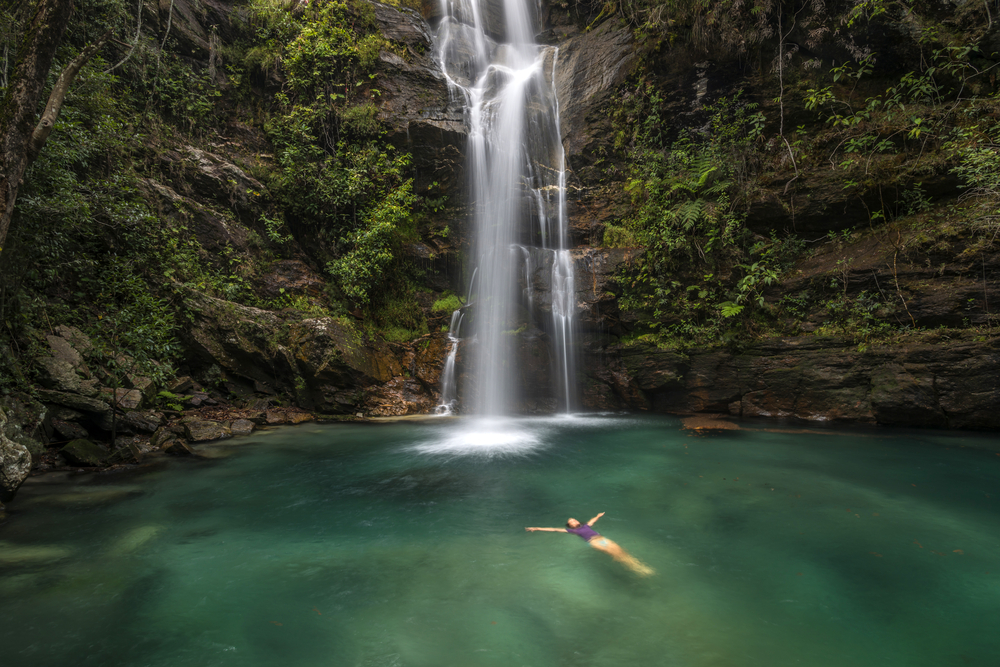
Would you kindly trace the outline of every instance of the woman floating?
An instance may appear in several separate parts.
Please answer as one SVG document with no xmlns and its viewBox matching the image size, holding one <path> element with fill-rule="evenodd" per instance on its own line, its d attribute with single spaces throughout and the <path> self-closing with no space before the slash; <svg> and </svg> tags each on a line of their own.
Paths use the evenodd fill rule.
<svg viewBox="0 0 1000 667">
<path fill-rule="evenodd" d="M 653 574 L 653 570 L 629 554 L 616 543 L 602 536 L 591 528 L 605 513 L 601 512 L 584 524 L 573 518 L 569 518 L 565 528 L 528 527 L 524 529 L 529 532 L 541 531 L 550 532 L 562 532 L 574 534 L 580 537 L 594 548 L 609 554 L 617 561 L 641 575 L 646 576 Z"/>
</svg>

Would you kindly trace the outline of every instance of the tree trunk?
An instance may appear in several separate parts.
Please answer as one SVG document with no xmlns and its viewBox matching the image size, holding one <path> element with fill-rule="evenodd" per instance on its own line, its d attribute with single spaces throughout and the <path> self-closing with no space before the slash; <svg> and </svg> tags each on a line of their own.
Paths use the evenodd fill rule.
<svg viewBox="0 0 1000 667">
<path fill-rule="evenodd" d="M 28 152 L 36 124 L 36 111 L 56 51 L 61 41 L 73 10 L 73 0 L 40 0 L 18 50 L 17 61 L 0 105 L 0 253 L 6 239 L 21 179 L 28 164 Z"/>
</svg>

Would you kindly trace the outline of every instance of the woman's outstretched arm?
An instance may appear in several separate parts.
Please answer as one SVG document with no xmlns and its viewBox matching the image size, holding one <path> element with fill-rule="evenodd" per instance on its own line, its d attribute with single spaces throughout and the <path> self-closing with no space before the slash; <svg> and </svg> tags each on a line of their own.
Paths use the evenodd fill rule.
<svg viewBox="0 0 1000 667">
<path fill-rule="evenodd" d="M 563 528 L 539 527 L 527 527 L 524 529 L 528 532 L 544 531 L 545 532 L 561 532 L 565 533 L 567 529 Z"/>
<path fill-rule="evenodd" d="M 589 526 L 593 526 L 597 521 L 599 519 L 605 514 L 605 512 L 601 512 L 587 522 L 588 527 Z"/>
</svg>

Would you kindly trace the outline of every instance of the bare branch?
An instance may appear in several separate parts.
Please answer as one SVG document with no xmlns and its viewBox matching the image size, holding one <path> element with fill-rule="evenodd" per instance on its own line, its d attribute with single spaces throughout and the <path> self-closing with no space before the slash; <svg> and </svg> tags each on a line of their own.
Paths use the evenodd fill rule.
<svg viewBox="0 0 1000 667">
<path fill-rule="evenodd" d="M 28 149 L 27 164 L 33 163 L 50 135 L 61 110 L 66 94 L 80 70 L 99 50 L 111 35 L 113 29 L 109 29 L 96 41 L 87 47 L 72 61 L 64 68 L 51 92 L 44 112 L 32 135 Z"/>
</svg>

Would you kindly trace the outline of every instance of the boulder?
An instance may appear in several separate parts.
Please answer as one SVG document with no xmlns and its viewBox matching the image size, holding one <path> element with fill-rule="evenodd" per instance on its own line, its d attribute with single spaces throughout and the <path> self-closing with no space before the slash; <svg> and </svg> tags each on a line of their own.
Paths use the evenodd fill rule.
<svg viewBox="0 0 1000 667">
<path fill-rule="evenodd" d="M 68 327 L 58 327 L 56 330 L 66 335 L 46 335 L 45 339 L 48 347 L 48 354 L 42 356 L 37 359 L 37 366 L 39 370 L 39 381 L 47 388 L 59 391 L 85 393 L 81 391 L 81 381 L 92 377 L 80 352 L 75 346 L 79 344 L 85 351 L 91 348 L 90 341 L 78 330 Z"/>
<path fill-rule="evenodd" d="M 94 398 L 86 397 L 78 394 L 48 390 L 38 390 L 37 395 L 42 402 L 58 405 L 87 414 L 103 415 L 108 413 L 112 410 L 110 406 L 107 402 Z"/>
<path fill-rule="evenodd" d="M 145 398 L 142 392 L 136 389 L 119 388 L 114 390 L 110 388 L 101 388 L 101 399 L 120 410 L 136 410 L 143 406 Z"/>
<path fill-rule="evenodd" d="M 195 419 L 184 423 L 185 433 L 188 440 L 192 442 L 204 442 L 230 438 L 232 434 L 231 430 L 227 424 L 214 421 Z"/>
<path fill-rule="evenodd" d="M 184 376 L 176 378 L 167 384 L 167 391 L 176 394 L 183 394 L 195 388 L 195 382 L 189 376 Z"/>
<path fill-rule="evenodd" d="M 265 423 L 268 425 L 280 425 L 289 423 L 289 418 L 284 410 L 274 409 L 270 409 L 266 411 Z"/>
<path fill-rule="evenodd" d="M 164 442 L 162 446 L 163 451 L 174 456 L 196 457 L 199 455 L 182 439 L 178 438 L 174 438 Z"/>
<path fill-rule="evenodd" d="M 120 433 L 145 434 L 153 433 L 161 426 L 164 420 L 162 413 L 152 410 L 137 410 L 118 414 L 114 425 Z M 99 424 L 104 431 L 112 431 L 112 416 L 110 412 L 101 417 Z"/>
<path fill-rule="evenodd" d="M 129 374 L 125 379 L 128 386 L 132 389 L 140 392 L 145 401 L 151 401 L 156 397 L 158 389 L 156 385 L 151 378 L 139 375 L 133 375 Z"/>
<path fill-rule="evenodd" d="M 271 311 L 241 305 L 214 298 L 191 290 L 186 295 L 185 306 L 194 316 L 194 323 L 184 332 L 194 363 L 199 363 L 205 368 L 216 366 L 216 373 L 224 379 L 230 376 L 270 384 L 280 391 L 293 394 L 298 373 L 295 356 L 285 343 L 288 328 L 279 315 Z"/>
<path fill-rule="evenodd" d="M 62 325 L 57 325 L 54 330 L 56 334 L 66 340 L 75 350 L 81 354 L 85 354 L 93 349 L 93 345 L 89 337 L 77 328 L 72 326 Z"/>
<path fill-rule="evenodd" d="M 243 436 L 250 435 L 253 431 L 255 427 L 254 423 L 247 419 L 237 419 L 232 422 L 231 431 L 234 436 Z"/>
<path fill-rule="evenodd" d="M 195 409 L 202 406 L 208 396 L 196 394 L 189 396 L 185 396 L 181 398 L 184 407 L 188 409 Z"/>
<path fill-rule="evenodd" d="M 5 412 L 0 408 L 0 503 L 12 500 L 21 485 L 30 473 L 32 462 L 32 458 L 28 448 L 23 444 L 13 441 L 4 434 L 5 428 L 8 424 L 8 418 Z"/>
<path fill-rule="evenodd" d="M 169 441 L 177 439 L 178 435 L 170 429 L 165 427 L 160 427 L 150 436 L 149 443 L 153 448 L 163 449 L 165 444 Z"/>
<path fill-rule="evenodd" d="M 48 431 L 49 411 L 45 406 L 23 393 L 16 393 L 0 398 L 0 407 L 4 410 L 7 420 L 6 425 L 0 425 L 0 432 L 11 441 L 25 447 L 31 455 L 33 468 L 39 464 L 46 448 L 39 440 L 46 440 Z"/>
<path fill-rule="evenodd" d="M 110 452 L 106 449 L 89 440 L 83 439 L 79 439 L 71 441 L 59 451 L 72 465 L 87 467 L 93 467 L 105 465 L 111 456 Z"/>
</svg>

